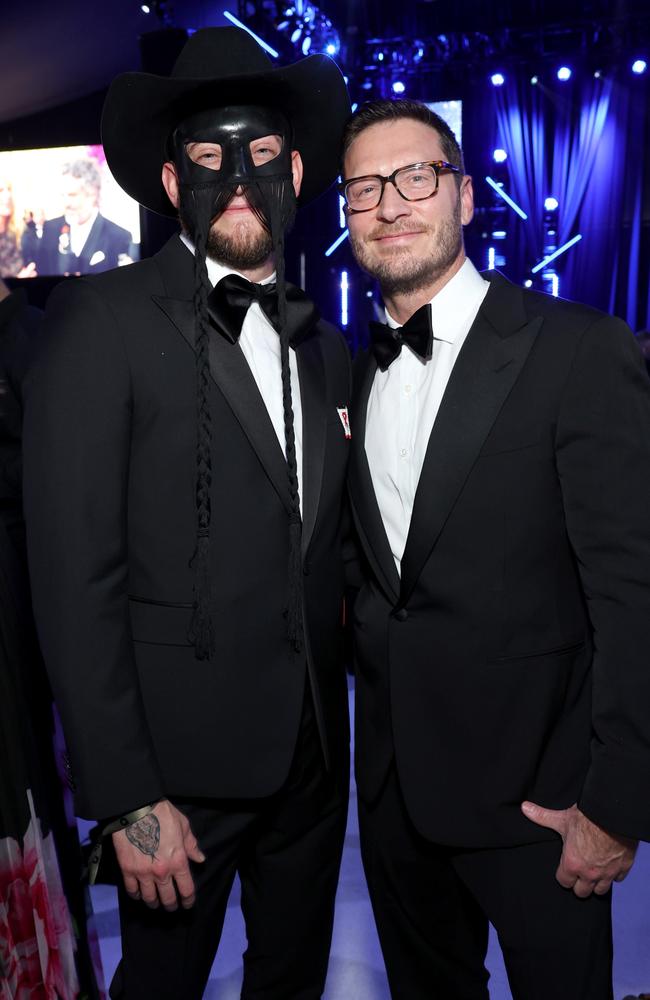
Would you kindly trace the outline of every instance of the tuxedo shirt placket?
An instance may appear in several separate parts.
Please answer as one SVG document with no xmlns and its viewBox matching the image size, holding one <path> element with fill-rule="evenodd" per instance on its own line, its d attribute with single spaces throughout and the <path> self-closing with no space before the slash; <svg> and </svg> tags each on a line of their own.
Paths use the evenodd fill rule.
<svg viewBox="0 0 650 1000">
<path fill-rule="evenodd" d="M 283 397 L 279 335 L 257 302 L 253 302 L 247 311 L 236 350 L 241 349 L 256 383 L 272 424 L 283 454 L 286 460 Z M 289 348 L 289 359 L 298 484 L 301 513 L 303 509 L 303 459 L 302 455 L 303 429 L 302 407 L 296 350 Z M 210 282 L 213 287 L 226 275 L 240 273 L 207 257 L 206 265 Z M 181 234 L 181 240 L 193 254 L 195 248 L 187 235 Z M 259 284 L 269 284 L 276 280 L 275 272 Z"/>
<path fill-rule="evenodd" d="M 398 573 L 407 540 L 415 498 L 431 432 L 456 360 L 489 286 L 467 259 L 462 268 L 431 302 L 434 339 L 431 358 L 423 362 L 407 345 L 386 371 L 377 370 L 369 396 L 366 423 L 365 448 L 376 498 Z M 387 311 L 386 320 L 393 329 L 399 326 Z"/>
</svg>

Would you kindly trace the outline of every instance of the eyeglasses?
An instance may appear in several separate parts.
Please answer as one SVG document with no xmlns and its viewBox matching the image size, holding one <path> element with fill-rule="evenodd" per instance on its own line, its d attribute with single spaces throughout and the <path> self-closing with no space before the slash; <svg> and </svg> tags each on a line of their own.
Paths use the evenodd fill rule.
<svg viewBox="0 0 650 1000">
<path fill-rule="evenodd" d="M 462 173 L 460 168 L 442 160 L 411 164 L 397 169 L 389 176 L 371 175 L 353 178 L 338 184 L 338 191 L 345 198 L 347 214 L 351 214 L 368 211 L 377 207 L 381 201 L 386 183 L 393 184 L 399 195 L 409 202 L 425 200 L 433 196 L 438 190 L 440 172 L 446 171 Z"/>
</svg>

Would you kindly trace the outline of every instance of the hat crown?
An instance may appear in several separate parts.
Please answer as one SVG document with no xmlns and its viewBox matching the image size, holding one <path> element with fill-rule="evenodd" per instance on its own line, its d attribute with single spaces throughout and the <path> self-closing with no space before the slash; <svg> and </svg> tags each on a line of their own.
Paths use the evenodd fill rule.
<svg viewBox="0 0 650 1000">
<path fill-rule="evenodd" d="M 248 32 L 232 27 L 214 27 L 199 30 L 190 37 L 177 58 L 171 74 L 172 79 L 184 79 L 211 80 L 217 78 L 239 77 L 243 75 L 266 73 L 274 66 L 260 46 Z"/>
</svg>

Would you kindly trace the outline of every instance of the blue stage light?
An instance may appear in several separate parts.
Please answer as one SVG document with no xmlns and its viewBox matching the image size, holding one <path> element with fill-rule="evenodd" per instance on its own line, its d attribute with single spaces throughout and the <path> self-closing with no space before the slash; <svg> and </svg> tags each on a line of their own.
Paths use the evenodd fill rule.
<svg viewBox="0 0 650 1000">
<path fill-rule="evenodd" d="M 395 94 L 403 94 L 406 88 L 404 82 L 400 80 L 395 80 L 392 85 L 392 89 Z"/>
<path fill-rule="evenodd" d="M 505 83 L 505 77 L 503 73 L 499 72 L 495 72 L 495 73 L 491 75 L 491 81 L 492 85 L 496 87 L 501 86 Z"/>
<path fill-rule="evenodd" d="M 563 253 L 582 239 L 582 234 L 577 234 L 577 235 L 546 257 L 531 269 L 531 273 L 535 274 L 544 268 L 553 260 Z"/>
<path fill-rule="evenodd" d="M 341 283 L 340 281 L 341 297 L 340 321 L 341 327 L 346 327 L 348 324 L 348 292 L 349 288 L 348 277 L 348 272 L 344 269 L 341 273 Z"/>
<path fill-rule="evenodd" d="M 544 201 L 544 206 L 545 210 L 550 212 L 554 211 L 558 208 L 559 204 L 558 200 L 552 196 L 548 196 Z"/>
<path fill-rule="evenodd" d="M 223 10 L 223 16 L 236 26 L 244 30 L 252 36 L 264 50 L 270 54 L 273 58 L 278 58 L 279 53 L 255 33 L 249 27 L 227 10 Z"/>
<path fill-rule="evenodd" d="M 334 242 L 330 246 L 325 252 L 324 256 L 329 257 L 348 236 L 348 229 L 346 228 Z"/>
<path fill-rule="evenodd" d="M 533 283 L 531 279 L 526 279 L 524 282 L 524 287 L 529 288 L 531 288 Z"/>
<path fill-rule="evenodd" d="M 141 4 L 141 9 L 143 13 L 148 14 L 151 12 L 151 8 L 146 4 Z"/>
<path fill-rule="evenodd" d="M 567 81 L 571 78 L 572 74 L 572 70 L 567 66 L 563 66 L 558 69 L 557 74 L 557 79 L 561 81 Z"/>
<path fill-rule="evenodd" d="M 539 77 L 537 75 L 533 75 L 530 79 L 530 82 L 533 86 L 537 85 L 539 81 Z"/>
<path fill-rule="evenodd" d="M 312 41 L 311 37 L 308 37 L 303 40 L 302 47 L 302 51 L 304 56 L 308 55 L 309 50 L 311 47 Z"/>
<path fill-rule="evenodd" d="M 522 219 L 527 220 L 528 216 L 503 189 L 503 185 L 496 182 L 490 176 L 486 176 L 486 181 L 493 189 Z"/>
<path fill-rule="evenodd" d="M 383 62 L 384 60 L 384 53 L 381 51 L 377 53 L 377 59 L 379 62 Z"/>
<path fill-rule="evenodd" d="M 293 45 L 299 46 L 304 54 L 316 52 L 326 53 L 330 56 L 336 56 L 340 49 L 340 36 L 331 21 L 322 11 L 319 7 L 304 0 L 297 0 L 293 4 L 289 4 L 277 15 L 278 20 L 274 22 L 276 30 L 287 37 Z M 306 47 L 307 39 L 311 40 Z"/>
<path fill-rule="evenodd" d="M 633 62 L 632 67 L 632 72 L 638 75 L 642 74 L 646 71 L 647 67 L 647 62 L 643 59 L 638 59 Z"/>
<path fill-rule="evenodd" d="M 497 163 L 502 163 L 506 161 L 508 156 L 507 151 L 501 148 L 498 148 L 493 151 L 493 160 Z"/>
</svg>

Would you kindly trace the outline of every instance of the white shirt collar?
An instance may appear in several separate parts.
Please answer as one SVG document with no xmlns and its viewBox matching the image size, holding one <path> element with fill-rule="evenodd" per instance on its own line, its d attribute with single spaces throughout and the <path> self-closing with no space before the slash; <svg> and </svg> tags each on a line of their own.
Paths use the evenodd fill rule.
<svg viewBox="0 0 650 1000">
<path fill-rule="evenodd" d="M 465 319 L 471 313 L 476 314 L 476 303 L 484 298 L 486 282 L 467 257 L 462 266 L 432 299 L 430 304 L 434 338 L 452 344 L 466 329 Z M 386 308 L 385 312 L 387 324 L 394 329 L 399 326 Z"/>
<path fill-rule="evenodd" d="M 229 266 L 222 264 L 206 256 L 206 265 L 209 279 L 213 287 L 224 277 L 229 274 L 237 274 L 242 277 L 247 277 Z M 179 233 L 181 240 L 194 256 L 195 248 L 193 242 L 184 232 Z M 274 271 L 271 275 L 264 279 L 258 284 L 268 284 L 276 280 L 276 274 Z"/>
</svg>

